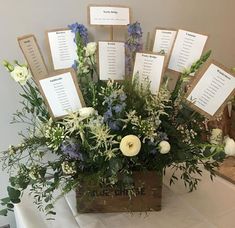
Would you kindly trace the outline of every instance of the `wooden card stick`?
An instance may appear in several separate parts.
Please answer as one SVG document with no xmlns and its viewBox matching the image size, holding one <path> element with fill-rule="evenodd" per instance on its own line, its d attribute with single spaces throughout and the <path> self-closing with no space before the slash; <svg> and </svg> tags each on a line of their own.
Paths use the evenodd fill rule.
<svg viewBox="0 0 235 228">
<path fill-rule="evenodd" d="M 113 41 L 114 39 L 114 26 L 112 24 L 110 27 L 110 41 Z"/>
<path fill-rule="evenodd" d="M 151 51 L 149 50 L 150 42 L 150 32 L 148 32 L 147 35 L 146 42 L 145 51 Z"/>
</svg>

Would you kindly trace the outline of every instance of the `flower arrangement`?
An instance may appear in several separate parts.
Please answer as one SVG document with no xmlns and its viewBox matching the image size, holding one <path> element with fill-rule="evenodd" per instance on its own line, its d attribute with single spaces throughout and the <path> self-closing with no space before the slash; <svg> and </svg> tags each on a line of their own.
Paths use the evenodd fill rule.
<svg viewBox="0 0 235 228">
<path fill-rule="evenodd" d="M 20 134 L 22 138 L 22 143 L 16 146 L 10 146 L 8 151 L 2 153 L 0 159 L 3 163 L 3 168 L 10 173 L 10 186 L 8 186 L 8 197 L 2 199 L 1 204 L 5 207 L 0 211 L 0 215 L 6 215 L 8 211 L 12 211 L 15 203 L 19 203 L 25 189 L 30 185 L 30 193 L 34 196 L 35 202 L 40 210 L 44 210 L 49 215 L 54 214 L 53 205 L 56 199 L 52 195 L 57 188 L 64 194 L 78 187 L 84 182 L 113 187 L 120 181 L 127 191 L 130 197 L 134 195 L 132 173 L 136 171 L 152 170 L 162 175 L 167 167 L 172 167 L 173 173 L 170 182 L 173 183 L 180 178 L 190 191 L 195 190 L 200 180 L 197 174 L 201 175 L 203 167 L 210 172 L 212 178 L 215 174 L 214 170 L 227 154 L 234 155 L 235 142 L 228 137 L 223 143 L 222 133 L 220 129 L 209 130 L 205 127 L 208 120 L 187 106 L 185 102 L 185 83 L 189 82 L 190 74 L 196 72 L 209 57 L 210 51 L 204 55 L 181 75 L 172 93 L 167 88 L 168 79 L 163 82 L 157 95 L 153 95 L 149 90 L 150 81 L 139 82 L 138 77 L 132 80 L 127 76 L 123 82 L 105 81 L 99 81 L 96 66 L 96 42 L 88 43 L 87 29 L 81 24 L 76 23 L 68 27 L 75 33 L 78 59 L 72 67 L 76 70 L 79 83 L 87 106 L 74 113 L 70 113 L 62 119 L 56 120 L 51 119 L 46 105 L 38 90 L 37 85 L 32 81 L 28 67 L 17 62 L 12 64 L 4 60 L 4 66 L 10 73 L 13 79 L 21 85 L 22 108 L 14 114 L 12 123 L 23 123 L 28 126 L 27 131 Z M 128 38 L 126 42 L 126 53 L 127 72 L 130 74 L 134 59 L 135 53 L 142 50 L 142 31 L 139 23 L 135 23 L 128 26 Z M 176 171 L 180 171 L 180 176 L 176 177 Z"/>
</svg>

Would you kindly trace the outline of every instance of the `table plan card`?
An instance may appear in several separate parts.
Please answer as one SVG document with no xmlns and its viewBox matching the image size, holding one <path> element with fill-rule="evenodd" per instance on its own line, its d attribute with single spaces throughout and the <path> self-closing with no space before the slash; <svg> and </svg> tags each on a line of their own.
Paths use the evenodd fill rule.
<svg viewBox="0 0 235 228">
<path fill-rule="evenodd" d="M 223 105 L 226 104 L 226 100 L 235 92 L 235 75 L 225 68 L 219 64 L 213 62 L 209 66 L 202 74 L 198 76 L 198 80 L 197 80 L 187 96 L 187 101 L 191 102 L 192 107 L 195 107 L 197 111 L 202 111 L 202 114 L 205 114 L 211 117 L 216 115 Z"/>
<path fill-rule="evenodd" d="M 110 80 L 108 79 L 115 80 L 122 80 L 124 79 L 125 71 L 125 46 L 124 42 L 108 42 L 100 41 L 98 44 L 99 70 L 100 80 Z"/>
<path fill-rule="evenodd" d="M 78 58 L 76 53 L 77 47 L 75 41 L 74 43 L 75 35 L 71 30 L 67 29 L 62 29 L 64 30 L 55 30 L 49 31 L 47 32 L 50 51 L 52 61 L 54 70 L 64 69 L 69 68 L 71 68 L 74 63 L 74 61 Z"/>
<path fill-rule="evenodd" d="M 130 8 L 126 7 L 105 6 L 90 6 L 89 9 L 89 21 L 91 25 L 109 25 L 107 26 L 114 25 L 118 25 L 125 26 L 129 24 L 130 24 Z"/>
<path fill-rule="evenodd" d="M 195 62 L 200 58 L 207 40 L 208 36 L 182 30 L 179 30 L 176 38 L 175 42 L 170 59 L 168 67 L 170 69 L 177 72 L 183 73 L 184 70 L 190 67 Z"/>
<path fill-rule="evenodd" d="M 21 49 L 29 66 L 31 71 L 34 78 L 43 78 L 47 76 L 48 75 L 48 71 L 44 60 L 40 50 L 36 39 L 34 35 L 25 35 L 27 36 L 20 37 L 18 38 L 18 42 Z"/>
<path fill-rule="evenodd" d="M 172 49 L 177 33 L 177 31 L 175 30 L 160 29 L 156 29 L 154 44 L 153 48 L 153 52 L 158 52 L 164 51 L 165 54 L 169 55 Z"/>
<path fill-rule="evenodd" d="M 158 91 L 160 86 L 163 72 L 164 63 L 165 57 L 164 55 L 156 54 L 140 53 L 136 53 L 136 57 L 134 66 L 133 75 L 133 80 L 135 77 L 139 77 L 139 80 L 144 83 L 145 81 L 150 82 L 150 89 L 153 94 L 157 94 Z"/>
<path fill-rule="evenodd" d="M 75 112 L 79 110 L 84 104 L 84 103 L 81 92 L 77 84 L 75 71 L 71 70 L 67 70 L 69 71 L 64 71 L 60 73 L 55 73 L 54 75 L 44 79 L 40 80 L 39 81 L 43 95 L 44 95 L 51 111 L 51 113 L 54 118 L 58 118 L 62 117 L 66 115 L 70 112 Z"/>
</svg>

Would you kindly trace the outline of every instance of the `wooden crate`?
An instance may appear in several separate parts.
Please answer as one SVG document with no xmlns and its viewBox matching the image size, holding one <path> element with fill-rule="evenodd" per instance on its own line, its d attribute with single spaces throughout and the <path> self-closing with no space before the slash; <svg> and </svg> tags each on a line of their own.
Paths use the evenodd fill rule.
<svg viewBox="0 0 235 228">
<path fill-rule="evenodd" d="M 84 186 L 76 191 L 77 197 L 77 209 L 79 213 L 100 213 L 123 212 L 138 212 L 153 211 L 157 211 L 161 210 L 162 186 L 162 176 L 159 176 L 156 172 L 150 171 L 145 172 L 135 172 L 133 175 L 135 187 L 136 196 L 132 196 L 130 200 L 127 191 L 121 188 L 117 188 L 112 190 L 108 189 L 100 189 L 99 192 L 95 192 L 91 193 L 90 197 L 84 196 L 83 192 L 86 187 Z"/>
</svg>

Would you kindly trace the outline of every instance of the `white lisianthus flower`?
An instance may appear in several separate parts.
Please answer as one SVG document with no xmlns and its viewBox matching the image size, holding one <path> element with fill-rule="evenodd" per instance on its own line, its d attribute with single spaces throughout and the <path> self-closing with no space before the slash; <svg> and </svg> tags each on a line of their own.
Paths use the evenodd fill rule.
<svg viewBox="0 0 235 228">
<path fill-rule="evenodd" d="M 158 146 L 159 148 L 159 150 L 161 154 L 165 154 L 169 153 L 169 152 L 171 148 L 170 144 L 168 143 L 170 142 L 165 141 L 161 141 Z"/>
<path fill-rule="evenodd" d="M 80 117 L 84 119 L 85 119 L 95 114 L 95 109 L 92 107 L 84 107 L 78 110 L 78 112 Z"/>
<path fill-rule="evenodd" d="M 90 42 L 90 44 L 89 42 L 85 48 L 85 55 L 88 57 L 94 55 L 96 51 L 97 45 L 97 43 L 95 42 Z"/>
<path fill-rule="evenodd" d="M 18 82 L 22 85 L 25 85 L 28 79 L 31 78 L 31 75 L 27 67 L 25 66 L 19 66 L 17 65 L 11 73 L 12 78 L 17 82 Z"/>
<path fill-rule="evenodd" d="M 224 150 L 225 154 L 229 156 L 235 156 L 235 141 L 229 137 L 226 137 L 224 141 L 225 145 Z"/>
<path fill-rule="evenodd" d="M 137 136 L 133 135 L 128 135 L 123 138 L 122 139 L 120 143 L 120 149 L 123 154 L 124 155 L 129 157 L 134 156 L 138 154 L 141 148 L 141 142 L 139 138 Z"/>
<path fill-rule="evenodd" d="M 217 144 L 215 145 L 222 143 L 222 130 L 218 128 L 214 128 L 216 129 L 212 129 L 211 133 L 210 142 L 212 144 Z"/>
</svg>

